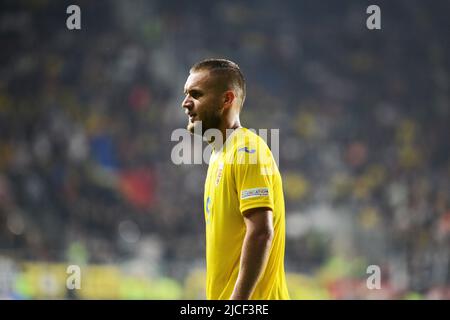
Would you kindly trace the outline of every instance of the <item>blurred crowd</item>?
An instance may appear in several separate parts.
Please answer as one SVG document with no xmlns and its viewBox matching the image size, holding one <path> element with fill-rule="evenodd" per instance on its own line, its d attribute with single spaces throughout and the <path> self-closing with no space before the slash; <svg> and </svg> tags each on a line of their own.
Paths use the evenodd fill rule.
<svg viewBox="0 0 450 320">
<path fill-rule="evenodd" d="M 124 264 L 150 276 L 164 276 L 183 281 L 192 269 L 204 267 L 204 225 L 202 195 L 207 165 L 176 165 L 171 161 L 172 131 L 186 126 L 187 120 L 181 107 L 184 83 L 190 66 L 203 58 L 222 57 L 238 62 L 246 78 L 248 93 L 240 121 L 248 128 L 280 129 L 279 162 L 284 184 L 287 222 L 286 265 L 288 272 L 311 275 L 339 257 L 349 261 L 363 258 L 363 266 L 377 265 L 381 268 L 383 285 L 389 289 L 382 298 L 397 298 L 413 292 L 432 298 L 450 298 L 450 95 L 448 22 L 445 14 L 450 8 L 444 1 L 381 2 L 382 30 L 367 30 L 365 4 L 359 1 L 334 2 L 290 1 L 196 1 L 194 5 L 168 1 L 80 1 L 82 30 L 68 30 L 65 23 L 67 2 L 41 1 L 3 1 L 0 18 L 0 255 L 19 261 L 66 262 L 84 264 Z M 336 298 L 365 298 L 349 287 Z M 343 278 L 365 277 L 360 270 Z"/>
</svg>

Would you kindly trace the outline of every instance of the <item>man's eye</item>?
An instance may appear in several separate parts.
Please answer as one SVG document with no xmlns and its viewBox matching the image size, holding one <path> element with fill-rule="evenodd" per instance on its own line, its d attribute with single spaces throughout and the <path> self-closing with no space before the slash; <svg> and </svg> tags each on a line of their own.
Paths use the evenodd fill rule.
<svg viewBox="0 0 450 320">
<path fill-rule="evenodd" d="M 194 91 L 190 93 L 191 95 L 194 99 L 199 99 L 197 98 L 201 97 L 201 93 L 196 91 Z"/>
</svg>

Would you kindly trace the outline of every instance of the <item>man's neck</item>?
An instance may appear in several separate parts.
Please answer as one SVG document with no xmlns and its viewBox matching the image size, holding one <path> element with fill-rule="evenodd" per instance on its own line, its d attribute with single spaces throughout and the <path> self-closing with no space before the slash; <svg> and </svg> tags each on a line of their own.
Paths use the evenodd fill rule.
<svg viewBox="0 0 450 320">
<path fill-rule="evenodd" d="M 210 142 L 212 145 L 214 150 L 216 151 L 220 150 L 227 141 L 231 134 L 237 129 L 242 128 L 242 127 L 239 122 L 240 121 L 236 121 L 232 126 L 228 126 L 227 128 L 222 128 L 220 129 L 222 141 L 214 141 Z"/>
</svg>

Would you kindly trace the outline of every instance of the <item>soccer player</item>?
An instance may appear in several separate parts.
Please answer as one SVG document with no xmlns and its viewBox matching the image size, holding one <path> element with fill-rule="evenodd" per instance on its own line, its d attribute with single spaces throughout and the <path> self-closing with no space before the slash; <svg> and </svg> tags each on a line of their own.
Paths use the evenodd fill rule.
<svg viewBox="0 0 450 320">
<path fill-rule="evenodd" d="M 207 267 L 206 286 L 206 299 L 230 299 L 237 300 L 260 299 L 289 299 L 285 277 L 284 262 L 285 240 L 285 210 L 281 176 L 270 149 L 260 137 L 240 124 L 239 115 L 245 100 L 246 92 L 245 80 L 237 64 L 231 61 L 222 59 L 208 59 L 194 65 L 191 69 L 184 88 L 185 98 L 181 104 L 189 118 L 187 129 L 192 133 L 200 133 L 213 147 L 205 184 L 204 201 L 206 228 L 206 263 Z M 219 134 L 212 137 L 207 135 L 208 129 L 215 129 Z"/>
</svg>

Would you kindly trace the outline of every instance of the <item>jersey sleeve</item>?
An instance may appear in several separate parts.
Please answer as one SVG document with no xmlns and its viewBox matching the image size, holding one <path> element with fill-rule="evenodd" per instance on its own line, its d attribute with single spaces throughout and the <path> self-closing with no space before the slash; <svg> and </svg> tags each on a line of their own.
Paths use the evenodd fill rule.
<svg viewBox="0 0 450 320">
<path fill-rule="evenodd" d="M 238 146 L 235 152 L 234 162 L 234 171 L 237 194 L 239 201 L 239 206 L 241 214 L 247 210 L 262 207 L 267 207 L 274 211 L 274 191 L 273 182 L 274 164 L 272 155 L 270 149 L 263 143 L 254 142 Z"/>
</svg>

